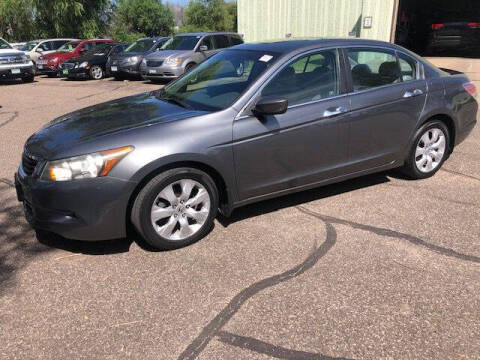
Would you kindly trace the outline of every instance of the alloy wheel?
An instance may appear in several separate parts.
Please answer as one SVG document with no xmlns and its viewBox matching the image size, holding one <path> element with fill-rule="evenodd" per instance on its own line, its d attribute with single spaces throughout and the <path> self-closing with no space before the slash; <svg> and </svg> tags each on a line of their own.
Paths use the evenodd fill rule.
<svg viewBox="0 0 480 360">
<path fill-rule="evenodd" d="M 200 230 L 207 220 L 211 210 L 211 201 L 209 193 L 203 185 L 196 181 L 191 179 L 183 179 L 175 182 L 168 185 L 158 194 L 153 203 L 151 210 L 151 220 L 153 227 L 157 234 L 168 240 L 182 240 L 195 234 Z"/>
<path fill-rule="evenodd" d="M 438 128 L 430 128 L 421 136 L 417 144 L 415 154 L 415 163 L 418 170 L 424 173 L 429 173 L 436 169 L 440 164 L 445 156 L 446 144 L 446 138 L 444 132 Z"/>
</svg>

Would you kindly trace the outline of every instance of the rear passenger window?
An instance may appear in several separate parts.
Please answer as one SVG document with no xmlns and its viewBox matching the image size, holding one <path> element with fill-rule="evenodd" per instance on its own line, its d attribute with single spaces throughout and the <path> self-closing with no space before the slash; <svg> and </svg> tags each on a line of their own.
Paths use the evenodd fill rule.
<svg viewBox="0 0 480 360">
<path fill-rule="evenodd" d="M 216 48 L 219 49 L 226 48 L 230 46 L 229 40 L 227 36 L 225 35 L 215 35 L 215 40 Z"/>
<path fill-rule="evenodd" d="M 351 69 L 354 91 L 360 91 L 366 89 L 402 82 L 399 68 L 397 62 L 396 56 L 392 53 L 380 50 L 364 50 L 348 49 L 348 56 Z"/>
<path fill-rule="evenodd" d="M 403 82 L 415 80 L 417 79 L 417 62 L 413 59 L 401 53 L 398 53 L 399 59 L 400 70 L 402 79 Z"/>
<path fill-rule="evenodd" d="M 215 48 L 212 39 L 213 41 L 213 37 L 212 36 L 208 36 L 204 38 L 201 43 L 200 46 L 207 46 L 207 50 L 213 50 Z"/>
<path fill-rule="evenodd" d="M 57 49 L 66 43 L 70 41 L 62 40 L 58 40 L 60 41 L 53 41 L 53 49 Z"/>
<path fill-rule="evenodd" d="M 337 66 L 337 51 L 331 50 L 301 57 L 283 68 L 267 85 L 262 92 L 262 96 L 273 96 L 287 99 L 289 105 L 295 105 L 328 98 L 339 94 L 339 80 Z"/>
</svg>

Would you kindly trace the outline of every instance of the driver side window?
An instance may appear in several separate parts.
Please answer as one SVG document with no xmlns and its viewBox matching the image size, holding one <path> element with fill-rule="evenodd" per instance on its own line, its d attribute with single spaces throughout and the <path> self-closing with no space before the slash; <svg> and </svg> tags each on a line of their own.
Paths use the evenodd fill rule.
<svg viewBox="0 0 480 360">
<path fill-rule="evenodd" d="M 201 43 L 200 46 L 207 46 L 207 51 L 212 50 L 214 49 L 213 38 L 212 36 L 208 36 L 204 38 Z"/>
<path fill-rule="evenodd" d="M 338 56 L 336 50 L 328 50 L 317 53 L 307 55 L 295 60 L 284 67 L 262 91 L 262 96 L 270 96 L 283 98 L 288 100 L 289 106 L 296 105 L 318 100 L 324 99 L 338 95 L 339 91 Z"/>
</svg>

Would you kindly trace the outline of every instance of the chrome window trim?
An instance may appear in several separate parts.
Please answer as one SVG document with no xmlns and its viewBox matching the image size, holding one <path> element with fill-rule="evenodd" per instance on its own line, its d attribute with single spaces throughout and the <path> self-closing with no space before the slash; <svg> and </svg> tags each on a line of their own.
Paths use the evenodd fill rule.
<svg viewBox="0 0 480 360">
<path fill-rule="evenodd" d="M 268 81 L 264 82 L 251 97 L 238 113 L 234 120 L 234 121 L 246 118 L 251 115 L 242 115 L 245 111 L 251 104 L 255 98 L 257 98 L 258 94 L 262 92 L 265 87 L 274 79 L 277 74 L 294 61 L 299 58 L 311 54 L 318 53 L 324 51 L 332 50 L 332 49 L 337 51 L 337 66 L 338 76 L 340 77 L 341 73 L 340 60 L 338 46 L 332 46 L 323 48 L 311 49 L 296 55 L 292 57 L 285 61 L 283 65 L 278 68 L 274 73 L 272 73 Z M 287 110 L 291 108 L 319 102 L 339 97 L 348 95 L 348 93 L 344 94 L 339 94 L 333 97 L 311 101 L 304 103 L 287 106 Z M 339 85 L 340 87 L 340 80 Z"/>
</svg>

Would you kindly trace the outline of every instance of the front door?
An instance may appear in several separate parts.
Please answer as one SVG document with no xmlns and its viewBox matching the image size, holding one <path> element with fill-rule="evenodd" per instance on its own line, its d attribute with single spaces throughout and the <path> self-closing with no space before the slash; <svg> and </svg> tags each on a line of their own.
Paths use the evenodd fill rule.
<svg viewBox="0 0 480 360">
<path fill-rule="evenodd" d="M 280 70 L 263 89 L 258 97 L 271 97 L 287 99 L 289 104 L 287 112 L 280 115 L 258 117 L 250 113 L 235 120 L 233 128 L 234 156 L 237 178 L 237 183 L 240 201 L 318 182 L 335 176 L 347 159 L 347 121 L 349 108 L 348 95 L 342 95 L 340 89 L 341 77 L 337 50 L 325 50 L 298 57 Z"/>
<path fill-rule="evenodd" d="M 351 77 L 352 83 L 350 133 L 348 174 L 389 164 L 399 158 L 408 145 L 411 137 L 424 106 L 426 97 L 426 82 L 420 75 L 419 62 L 400 52 L 398 57 L 394 51 L 375 48 L 351 48 L 346 50 L 351 69 Z"/>
</svg>

